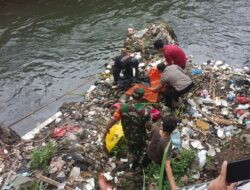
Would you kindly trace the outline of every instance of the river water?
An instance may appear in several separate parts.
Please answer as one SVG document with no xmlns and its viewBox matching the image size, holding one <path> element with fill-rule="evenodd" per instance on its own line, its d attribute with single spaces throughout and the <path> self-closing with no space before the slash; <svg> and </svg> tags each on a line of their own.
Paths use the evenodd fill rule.
<svg viewBox="0 0 250 190">
<path fill-rule="evenodd" d="M 0 122 L 7 126 L 72 89 L 84 82 L 88 76 L 100 72 L 104 63 L 109 61 L 110 57 L 117 55 L 128 27 L 140 29 L 159 19 L 163 19 L 169 22 L 175 31 L 181 46 L 187 54 L 192 55 L 197 63 L 201 63 L 209 59 L 222 60 L 229 64 L 239 66 L 249 65 L 250 61 L 250 0 L 244 0 L 170 0 L 166 1 L 154 0 L 135 0 L 131 1 L 119 0 L 32 0 L 0 0 Z M 61 99 L 13 126 L 19 134 L 23 134 L 54 113 L 63 102 L 81 100 L 80 96 L 71 95 Z M 75 93 L 84 92 L 92 83 L 87 83 Z"/>
</svg>

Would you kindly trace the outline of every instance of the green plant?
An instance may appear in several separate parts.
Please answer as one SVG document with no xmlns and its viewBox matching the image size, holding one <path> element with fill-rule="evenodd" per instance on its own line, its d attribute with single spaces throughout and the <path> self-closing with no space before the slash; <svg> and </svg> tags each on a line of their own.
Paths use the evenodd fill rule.
<svg viewBox="0 0 250 190">
<path fill-rule="evenodd" d="M 214 157 L 210 156 L 207 155 L 206 158 L 206 164 L 209 164 L 214 162 Z"/>
<path fill-rule="evenodd" d="M 145 177 L 146 181 L 148 184 L 154 182 L 159 179 L 160 171 L 160 165 L 156 164 L 153 162 L 151 162 L 147 167 L 145 170 Z"/>
<path fill-rule="evenodd" d="M 39 149 L 32 150 L 30 157 L 30 165 L 32 169 L 38 169 L 47 170 L 49 164 L 51 160 L 55 153 L 56 153 L 57 149 L 56 145 L 55 145 L 51 142 L 49 142 L 49 143 Z"/>
<path fill-rule="evenodd" d="M 45 190 L 46 189 L 46 185 L 43 184 L 43 182 L 38 181 L 34 181 L 29 185 L 21 188 L 21 190 Z"/>
<path fill-rule="evenodd" d="M 189 177 L 190 177 L 190 173 L 188 169 L 193 160 L 196 158 L 196 152 L 188 150 L 183 149 L 175 158 L 172 158 L 171 163 L 173 173 L 176 182 L 179 187 L 183 186 L 181 179 L 182 176 L 186 175 Z M 153 182 L 155 182 L 159 179 L 160 175 L 160 165 L 156 164 L 152 162 L 148 166 L 145 170 L 145 174 L 147 185 L 148 185 Z M 167 181 L 165 180 L 164 179 L 163 186 L 162 190 L 170 190 L 170 187 Z"/>
<path fill-rule="evenodd" d="M 181 181 L 181 177 L 185 175 L 187 175 L 190 179 L 190 173 L 188 169 L 192 162 L 195 158 L 196 157 L 196 153 L 195 151 L 191 151 L 189 150 L 183 149 L 180 153 L 176 158 L 172 159 L 172 168 L 173 174 L 175 178 L 176 183 L 177 181 L 178 186 L 183 186 L 182 182 Z"/>
</svg>

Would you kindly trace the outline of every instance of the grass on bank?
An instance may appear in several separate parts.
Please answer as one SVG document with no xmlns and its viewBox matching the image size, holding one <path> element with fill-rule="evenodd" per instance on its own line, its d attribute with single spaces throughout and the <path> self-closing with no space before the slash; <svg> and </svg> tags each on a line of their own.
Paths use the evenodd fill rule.
<svg viewBox="0 0 250 190">
<path fill-rule="evenodd" d="M 47 170 L 49 165 L 52 158 L 55 154 L 57 152 L 57 148 L 56 145 L 51 142 L 49 142 L 44 146 L 38 149 L 32 150 L 30 157 L 30 165 L 32 169 L 34 169 Z"/>
<path fill-rule="evenodd" d="M 196 153 L 193 151 L 183 149 L 175 158 L 172 158 L 171 162 L 173 174 L 175 178 L 175 180 L 178 186 L 181 187 L 184 185 L 181 180 L 181 176 L 182 177 L 185 175 L 187 175 L 190 181 L 191 177 L 190 173 L 188 169 L 190 166 L 192 162 L 196 157 Z M 158 178 L 159 180 L 160 172 L 160 165 L 153 163 L 152 163 L 145 169 L 146 179 L 147 185 L 151 184 L 149 183 L 157 182 Z M 170 190 L 170 187 L 166 180 L 164 180 L 163 187 L 163 189 L 168 190 Z"/>
</svg>

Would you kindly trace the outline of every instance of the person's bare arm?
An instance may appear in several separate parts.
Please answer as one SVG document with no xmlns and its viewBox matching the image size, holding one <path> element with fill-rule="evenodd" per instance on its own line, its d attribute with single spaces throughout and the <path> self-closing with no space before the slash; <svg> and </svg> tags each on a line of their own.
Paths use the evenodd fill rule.
<svg viewBox="0 0 250 190">
<path fill-rule="evenodd" d="M 177 190 L 178 188 L 176 185 L 175 180 L 173 175 L 171 166 L 171 162 L 170 160 L 166 160 L 165 168 L 168 179 L 171 189 L 172 190 Z"/>
<path fill-rule="evenodd" d="M 160 83 L 157 87 L 151 89 L 153 92 L 157 92 L 164 86 Z"/>
</svg>

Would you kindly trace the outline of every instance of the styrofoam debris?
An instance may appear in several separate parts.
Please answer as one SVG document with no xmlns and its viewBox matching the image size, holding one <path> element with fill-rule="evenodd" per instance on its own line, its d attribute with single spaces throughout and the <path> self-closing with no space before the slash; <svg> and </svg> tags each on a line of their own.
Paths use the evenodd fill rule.
<svg viewBox="0 0 250 190">
<path fill-rule="evenodd" d="M 107 65 L 106 67 L 107 69 L 111 69 L 113 67 L 111 65 Z"/>
<path fill-rule="evenodd" d="M 86 91 L 89 93 L 93 91 L 96 87 L 95 85 L 91 85 L 89 89 Z"/>
<path fill-rule="evenodd" d="M 124 174 L 126 172 L 123 171 L 119 171 L 121 172 L 117 172 L 117 176 L 120 176 Z"/>
<path fill-rule="evenodd" d="M 221 152 L 221 149 L 219 148 L 215 148 L 216 152 L 219 153 Z"/>
<path fill-rule="evenodd" d="M 190 150 L 191 149 L 189 145 L 189 140 L 182 140 L 182 147 L 185 149 Z"/>
<path fill-rule="evenodd" d="M 199 167 L 202 169 L 204 166 L 206 162 L 206 155 L 207 151 L 206 150 L 202 150 L 198 152 L 199 163 Z"/>
<path fill-rule="evenodd" d="M 250 105 L 248 104 L 242 105 L 244 104 L 239 104 L 241 105 L 237 105 L 239 106 L 235 109 L 241 109 L 246 110 L 250 108 Z"/>
<path fill-rule="evenodd" d="M 63 119 L 61 118 L 59 118 L 59 117 L 55 119 L 55 122 L 56 124 L 61 123 L 59 122 Z"/>
<path fill-rule="evenodd" d="M 181 133 L 181 137 L 185 136 L 189 136 L 192 132 L 192 130 L 188 127 L 183 127 Z"/>
<path fill-rule="evenodd" d="M 94 178 L 90 178 L 85 181 L 89 184 L 85 184 L 87 185 L 85 186 L 87 190 L 94 190 L 95 188 L 95 183 Z"/>
<path fill-rule="evenodd" d="M 104 74 L 110 74 L 112 72 L 108 69 L 107 68 L 104 72 L 106 73 Z"/>
<path fill-rule="evenodd" d="M 144 63 L 140 63 L 138 67 L 141 68 L 141 67 L 145 67 L 147 65 Z"/>
<path fill-rule="evenodd" d="M 221 110 L 221 114 L 224 115 L 228 115 L 229 114 L 229 110 L 226 108 L 222 108 Z"/>
<path fill-rule="evenodd" d="M 110 172 L 105 172 L 107 173 L 103 173 L 103 175 L 107 180 L 108 181 L 114 180 L 113 179 L 113 178 L 110 174 Z"/>
<path fill-rule="evenodd" d="M 199 140 L 195 140 L 191 142 L 191 145 L 194 147 L 192 148 L 199 149 L 203 149 L 203 147 L 200 141 Z"/>
<path fill-rule="evenodd" d="M 217 131 L 217 135 L 220 139 L 224 139 L 225 137 L 224 130 L 223 130 L 219 128 Z"/>
<path fill-rule="evenodd" d="M 197 180 L 200 179 L 200 172 L 196 172 L 198 173 L 192 175 L 192 178 Z"/>
<path fill-rule="evenodd" d="M 214 157 L 216 154 L 216 153 L 215 149 L 211 146 L 210 145 L 208 152 L 207 150 L 207 155 L 210 156 Z"/>
<path fill-rule="evenodd" d="M 120 161 L 123 162 L 128 162 L 128 159 L 126 158 L 121 158 Z"/>
<path fill-rule="evenodd" d="M 96 111 L 90 111 L 89 114 L 90 115 L 92 116 L 96 114 Z"/>
</svg>

